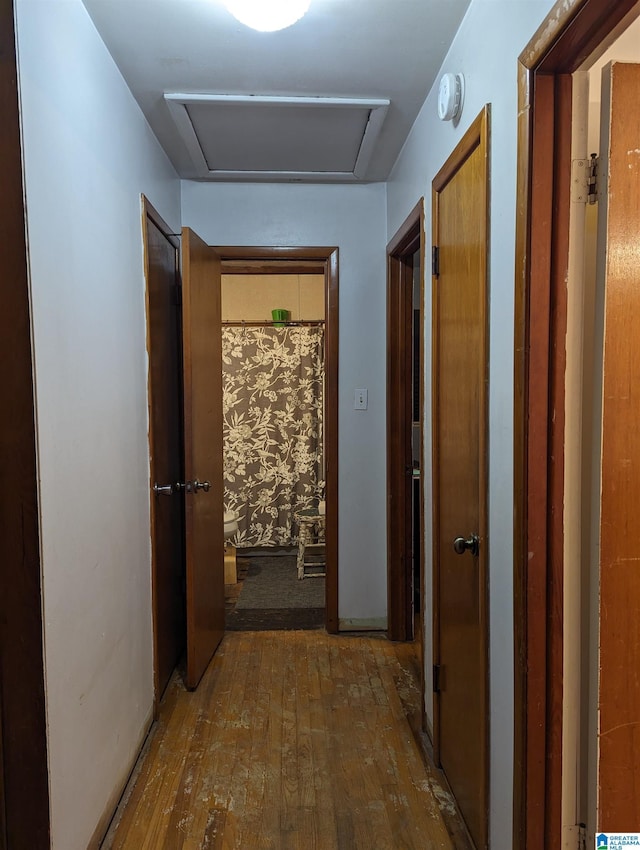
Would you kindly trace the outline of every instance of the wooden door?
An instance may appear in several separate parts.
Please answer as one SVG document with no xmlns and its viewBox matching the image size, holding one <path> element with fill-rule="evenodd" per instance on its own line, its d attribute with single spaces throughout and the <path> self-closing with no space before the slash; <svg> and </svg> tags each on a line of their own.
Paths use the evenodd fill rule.
<svg viewBox="0 0 640 850">
<path fill-rule="evenodd" d="M 224 634 L 224 570 L 222 434 L 221 287 L 219 255 L 188 228 L 182 228 L 182 298 L 184 413 L 185 512 L 186 526 L 187 660 L 186 684 L 191 690 L 197 686 Z"/>
<path fill-rule="evenodd" d="M 168 226 L 145 199 L 144 215 L 145 266 L 147 285 L 147 323 L 148 327 L 151 493 L 152 575 L 155 694 L 156 709 L 185 646 L 184 506 L 178 483 L 183 480 L 181 325 L 179 275 L 179 244 Z"/>
<path fill-rule="evenodd" d="M 640 512 L 640 347 L 637 336 L 640 325 L 640 109 L 640 64 L 614 63 L 604 70 L 602 92 L 601 173 L 606 177 L 599 204 L 600 233 L 599 252 L 604 268 L 599 283 L 604 286 L 604 321 L 600 538 L 600 606 L 598 814 L 598 831 L 633 832 L 639 829 L 640 797 L 640 595 L 640 538 L 637 531 Z"/>
<path fill-rule="evenodd" d="M 488 108 L 477 118 L 433 183 L 433 235 L 437 253 L 433 281 L 433 420 L 434 574 L 435 738 L 436 756 L 443 769 L 477 848 L 487 847 L 488 726 L 487 687 L 488 630 L 487 625 L 486 445 L 487 395 L 487 155 Z"/>
</svg>

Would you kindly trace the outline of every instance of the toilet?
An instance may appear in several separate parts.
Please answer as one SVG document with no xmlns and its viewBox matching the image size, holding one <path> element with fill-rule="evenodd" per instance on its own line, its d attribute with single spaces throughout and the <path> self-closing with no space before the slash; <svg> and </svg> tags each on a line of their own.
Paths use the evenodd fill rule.
<svg viewBox="0 0 640 850">
<path fill-rule="evenodd" d="M 238 514 L 234 511 L 224 512 L 224 540 L 226 541 L 237 533 L 238 529 Z"/>
</svg>

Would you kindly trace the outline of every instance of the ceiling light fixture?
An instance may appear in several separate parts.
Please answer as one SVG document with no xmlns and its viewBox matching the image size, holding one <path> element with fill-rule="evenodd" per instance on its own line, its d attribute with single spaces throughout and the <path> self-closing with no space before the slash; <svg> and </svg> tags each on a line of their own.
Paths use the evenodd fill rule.
<svg viewBox="0 0 640 850">
<path fill-rule="evenodd" d="M 266 32 L 271 32 L 283 29 L 290 26 L 302 18 L 309 8 L 310 0 L 225 0 L 227 8 L 236 19 L 247 26 L 256 30 Z"/>
</svg>

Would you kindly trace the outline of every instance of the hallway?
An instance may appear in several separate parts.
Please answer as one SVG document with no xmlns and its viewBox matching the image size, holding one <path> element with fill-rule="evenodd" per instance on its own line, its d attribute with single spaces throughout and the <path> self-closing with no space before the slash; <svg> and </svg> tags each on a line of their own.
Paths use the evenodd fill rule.
<svg viewBox="0 0 640 850">
<path fill-rule="evenodd" d="M 395 850 L 399 848 L 461 850 L 469 846 L 456 823 L 451 800 L 438 783 L 437 772 L 427 767 L 417 743 L 420 695 L 414 646 L 393 644 L 380 637 L 330 636 L 320 631 L 228 632 L 196 693 L 187 693 L 177 675 L 171 682 L 139 766 L 137 780 L 131 782 L 102 850 L 275 850 Z"/>
</svg>

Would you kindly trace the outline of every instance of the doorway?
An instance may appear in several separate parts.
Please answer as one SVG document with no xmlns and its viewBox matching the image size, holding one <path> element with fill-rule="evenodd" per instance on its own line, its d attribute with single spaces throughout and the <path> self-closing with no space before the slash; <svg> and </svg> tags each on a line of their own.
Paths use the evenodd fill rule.
<svg viewBox="0 0 640 850">
<path fill-rule="evenodd" d="M 223 523 L 224 513 L 223 482 L 221 270 L 233 266 L 253 273 L 269 264 L 269 272 L 277 271 L 278 262 L 291 272 L 297 266 L 323 272 L 326 311 L 325 350 L 326 395 L 325 404 L 326 578 L 325 587 L 326 629 L 330 632 L 338 632 L 338 491 L 337 480 L 338 452 L 338 248 L 211 248 L 186 227 L 182 230 L 181 263 L 177 239 L 149 202 L 143 197 L 149 362 L 153 606 L 155 709 L 182 649 L 186 646 L 186 685 L 194 689 L 223 635 L 225 606 Z M 167 502 L 177 504 L 168 514 L 172 525 L 164 536 L 160 527 Z"/>
<path fill-rule="evenodd" d="M 437 764 L 442 767 L 476 847 L 488 847 L 488 600 L 487 480 L 488 354 L 488 166 L 489 106 L 479 114 L 433 181 L 433 468 L 434 671 L 434 751 Z"/>
<path fill-rule="evenodd" d="M 423 433 L 422 424 L 423 351 L 424 247 L 424 200 L 420 199 L 387 247 L 387 527 L 388 635 L 391 640 L 412 640 L 418 636 L 422 647 L 422 591 L 424 587 L 423 536 L 423 503 L 421 482 Z"/>
<path fill-rule="evenodd" d="M 217 251 L 222 258 L 222 275 L 260 275 L 321 275 L 324 306 L 324 412 L 323 416 L 324 446 L 325 493 L 324 546 L 325 574 L 324 623 L 328 632 L 337 634 L 338 628 L 338 415 L 337 405 L 338 393 L 338 248 L 217 247 Z"/>
<path fill-rule="evenodd" d="M 222 279 L 223 442 L 225 502 L 228 533 L 225 558 L 226 630 L 249 630 L 308 629 L 324 627 L 326 619 L 324 526 L 326 515 L 324 458 L 325 334 L 325 278 L 323 265 L 316 262 L 282 262 L 261 264 L 257 273 L 244 261 L 226 262 Z"/>
<path fill-rule="evenodd" d="M 571 306 L 567 286 L 569 265 L 572 155 L 573 76 L 590 56 L 594 60 L 639 14 L 638 4 L 632 0 L 611 4 L 601 0 L 581 0 L 570 7 L 557 3 L 520 57 L 519 82 L 518 211 L 516 252 L 515 395 L 515 600 L 516 714 L 514 812 L 514 847 L 532 850 L 562 843 L 566 796 L 562 777 L 575 776 L 575 765 L 567 762 L 567 729 L 563 723 L 575 678 L 575 660 L 566 656 L 571 643 L 581 639 L 575 623 L 573 553 L 566 551 L 572 532 L 571 512 L 577 505 L 565 500 L 573 485 L 573 448 L 567 429 L 572 411 L 567 406 L 568 333 Z M 593 622 L 603 648 L 609 637 L 605 622 L 598 612 Z M 630 304 L 622 308 L 626 317 L 632 315 Z M 628 646 L 637 643 L 626 636 Z M 623 332 L 620 341 L 630 338 Z"/>
</svg>

